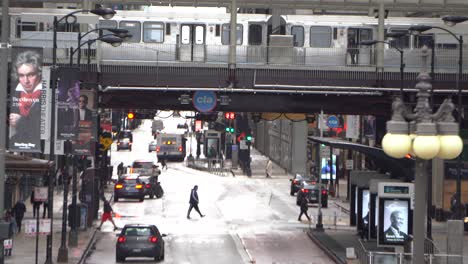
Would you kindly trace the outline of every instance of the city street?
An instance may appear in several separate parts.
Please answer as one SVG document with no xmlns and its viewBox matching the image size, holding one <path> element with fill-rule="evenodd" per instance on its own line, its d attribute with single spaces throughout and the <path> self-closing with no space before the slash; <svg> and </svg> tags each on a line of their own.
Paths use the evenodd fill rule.
<svg viewBox="0 0 468 264">
<path fill-rule="evenodd" d="M 115 219 L 117 226 L 122 227 L 128 223 L 147 223 L 155 224 L 163 234 L 168 234 L 165 238 L 165 263 L 316 263 L 334 263 L 310 240 L 305 231 L 308 227 L 308 221 L 298 222 L 299 207 L 295 205 L 296 198 L 289 195 L 289 177 L 284 175 L 267 179 L 262 175 L 254 175 L 250 178 L 243 176 L 218 176 L 186 168 L 183 163 L 168 163 L 169 170 L 163 171 L 159 179 L 166 194 L 160 199 L 145 199 L 144 203 L 136 200 L 122 200 L 112 205 L 117 215 Z M 128 166 L 135 159 L 149 158 L 156 155 L 148 153 L 147 144 L 152 139 L 150 128 L 146 123 L 134 132 L 134 145 L 132 153 L 126 150 L 112 153 L 112 163 L 115 167 L 122 161 Z M 86 262 L 91 264 L 108 263 L 115 261 L 115 244 L 118 231 L 114 232 L 111 223 L 105 223 L 98 235 L 96 248 Z M 200 211 L 207 216 L 201 219 L 194 209 L 189 220 L 186 217 L 190 192 L 194 185 L 199 185 Z M 147 263 L 153 259 L 136 259 L 128 258 L 127 263 Z M 310 207 L 309 213 L 316 213 L 316 207 Z M 323 213 L 337 209 L 333 205 Z"/>
</svg>

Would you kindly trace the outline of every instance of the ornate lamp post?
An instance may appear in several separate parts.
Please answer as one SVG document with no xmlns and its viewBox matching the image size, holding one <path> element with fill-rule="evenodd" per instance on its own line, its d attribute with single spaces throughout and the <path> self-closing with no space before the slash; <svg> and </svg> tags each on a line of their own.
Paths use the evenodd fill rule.
<svg viewBox="0 0 468 264">
<path fill-rule="evenodd" d="M 59 19 L 55 15 L 53 22 L 53 45 L 52 56 L 51 79 L 51 88 L 52 92 L 51 94 L 52 98 L 56 98 L 57 72 L 57 56 L 56 52 L 57 48 L 57 29 L 60 22 L 65 20 L 67 24 L 77 24 L 77 18 L 75 14 L 84 12 L 88 12 L 102 17 L 105 19 L 109 19 L 113 17 L 116 12 L 109 8 L 96 8 L 98 9 L 86 10 L 77 10 L 64 16 Z M 50 153 L 49 159 L 52 161 L 54 159 L 55 139 L 55 99 L 52 99 L 52 109 L 51 118 Z M 68 249 L 66 246 L 65 238 L 62 231 L 62 237 L 61 246 L 58 252 L 57 261 L 60 262 L 68 262 Z M 48 217 L 52 219 L 53 203 L 53 184 L 52 177 L 54 177 L 54 173 L 52 170 L 49 174 L 49 202 Z M 46 264 L 52 264 L 52 233 L 46 237 L 47 239 Z M 63 228 L 63 222 L 67 223 L 66 219 L 62 219 L 62 230 Z M 51 231 L 53 226 L 53 221 L 51 221 Z M 63 211 L 67 211 L 67 207 L 64 207 Z M 66 224 L 65 225 L 66 230 Z"/>
<path fill-rule="evenodd" d="M 429 26 L 421 25 L 419 26 L 413 26 L 408 29 L 412 34 L 418 34 L 425 31 L 432 29 L 439 29 L 448 33 L 452 36 L 457 40 L 459 49 L 458 64 L 458 75 L 456 79 L 456 88 L 458 91 L 458 122 L 461 122 L 463 109 L 462 104 L 462 89 L 460 86 L 460 82 L 462 77 L 463 65 L 463 36 L 461 35 L 458 37 L 451 31 L 441 27 L 435 26 Z M 458 156 L 457 163 L 457 170 L 456 193 L 456 218 L 461 220 L 463 213 L 462 214 L 461 198 L 461 167 L 462 163 L 461 156 Z M 463 22 L 468 21 L 468 16 L 446 16 L 442 18 L 442 19 L 447 26 L 453 26 L 459 23 Z"/>
<path fill-rule="evenodd" d="M 423 56 L 423 70 L 417 78 L 418 82 L 415 87 L 419 90 L 416 96 L 417 102 L 414 111 L 410 111 L 401 98 L 397 96 L 392 105 L 392 119 L 387 122 L 387 132 L 382 141 L 382 146 L 385 153 L 390 156 L 396 158 L 403 158 L 406 154 L 411 153 L 416 157 L 415 180 L 415 205 L 413 221 L 414 242 L 413 251 L 413 263 L 424 263 L 424 249 L 425 229 L 424 222 L 426 203 L 427 181 L 427 160 L 437 157 L 444 159 L 455 159 L 461 152 L 464 144 L 459 136 L 459 124 L 456 123 L 452 113 L 455 107 L 450 98 L 444 100 L 435 113 L 432 113 L 432 108 L 429 103 L 431 84 L 431 79 L 427 71 L 427 61 L 428 51 L 425 45 L 422 50 Z"/>
</svg>

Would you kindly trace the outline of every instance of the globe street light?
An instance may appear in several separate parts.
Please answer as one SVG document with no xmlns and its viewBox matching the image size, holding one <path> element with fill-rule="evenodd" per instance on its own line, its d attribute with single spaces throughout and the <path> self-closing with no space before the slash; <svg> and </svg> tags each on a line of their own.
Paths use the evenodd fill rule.
<svg viewBox="0 0 468 264">
<path fill-rule="evenodd" d="M 417 102 L 414 111 L 409 111 L 401 97 L 397 97 L 392 104 L 392 116 L 391 120 L 387 122 L 387 133 L 382 140 L 382 146 L 385 153 L 390 156 L 396 158 L 402 158 L 409 153 L 414 153 L 416 163 L 415 174 L 415 203 L 413 217 L 413 232 L 414 236 L 413 255 L 413 263 L 425 263 L 424 254 L 425 227 L 424 222 L 426 203 L 427 181 L 427 160 L 437 157 L 444 159 L 453 159 L 460 155 L 464 144 L 459 136 L 459 124 L 456 123 L 452 113 L 455 107 L 450 98 L 444 100 L 435 113 L 432 113 L 432 108 L 429 103 L 430 91 L 432 87 L 430 81 L 432 80 L 427 72 L 427 46 L 423 46 L 422 52 L 423 62 L 423 71 L 418 75 L 416 87 L 420 91 L 416 94 Z"/>
<path fill-rule="evenodd" d="M 51 105 L 52 110 L 51 115 L 50 149 L 49 160 L 53 161 L 54 157 L 55 141 L 55 103 L 57 79 L 57 29 L 60 22 L 64 21 L 68 24 L 77 24 L 77 18 L 75 14 L 84 12 L 88 12 L 102 17 L 105 19 L 109 19 L 113 17 L 116 12 L 109 8 L 96 8 L 98 9 L 86 10 L 76 10 L 58 19 L 55 15 L 53 22 L 53 41 L 52 56 L 51 79 L 51 96 L 53 99 Z M 53 211 L 53 180 L 54 174 L 52 170 L 49 173 L 48 200 L 49 200 L 48 217 L 52 219 Z M 61 246 L 58 251 L 57 262 L 68 262 L 68 250 L 65 241 L 66 238 L 62 237 Z M 52 232 L 47 237 L 46 264 L 52 264 Z M 62 219 L 62 228 L 64 223 L 67 219 Z M 51 219 L 51 231 L 53 226 L 53 222 Z M 68 210 L 65 206 L 63 210 Z"/>
<path fill-rule="evenodd" d="M 458 75 L 456 79 L 456 88 L 458 91 L 458 122 L 461 122 L 462 118 L 462 89 L 460 86 L 460 82 L 462 77 L 463 65 L 463 34 L 458 37 L 451 31 L 441 27 L 433 26 L 420 25 L 418 26 L 413 26 L 408 29 L 412 34 L 418 34 L 425 31 L 432 29 L 439 29 L 448 33 L 452 36 L 457 40 L 459 49 L 458 68 Z M 461 156 L 458 156 L 457 163 L 457 169 L 456 192 L 456 202 L 455 219 L 462 219 L 461 192 L 461 167 L 462 163 Z M 468 16 L 446 16 L 442 18 L 442 19 L 446 25 L 451 26 L 467 21 L 468 21 Z"/>
</svg>

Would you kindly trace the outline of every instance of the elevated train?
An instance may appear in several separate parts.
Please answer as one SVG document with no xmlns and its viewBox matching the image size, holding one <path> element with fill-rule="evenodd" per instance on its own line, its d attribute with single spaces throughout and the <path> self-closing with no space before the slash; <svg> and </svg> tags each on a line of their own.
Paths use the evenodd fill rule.
<svg viewBox="0 0 468 264">
<path fill-rule="evenodd" d="M 376 65 L 376 48 L 360 45 L 361 41 L 377 39 L 378 33 L 378 19 L 373 17 L 320 15 L 281 15 L 280 20 L 280 27 L 274 30 L 287 37 L 286 45 L 273 42 L 272 31 L 272 16 L 261 14 L 237 14 L 237 34 L 236 61 L 238 67 L 259 67 L 284 65 L 288 67 L 307 68 L 365 67 Z M 129 41 L 116 48 L 101 44 L 93 45 L 91 49 L 99 49 L 95 58 L 106 65 L 154 65 L 161 63 L 195 62 L 194 66 L 200 63 L 217 66 L 228 63 L 230 38 L 229 30 L 230 14 L 223 8 L 159 7 L 152 7 L 142 11 L 120 11 L 110 20 L 101 19 L 95 24 L 90 24 L 88 28 L 123 28 L 128 30 L 132 37 Z M 436 53 L 436 71 L 456 71 L 458 56 L 458 42 L 449 34 L 441 30 L 434 29 L 419 35 L 408 35 L 397 40 L 390 40 L 391 45 L 384 45 L 384 67 L 398 71 L 400 64 L 400 54 L 394 47 L 404 49 L 404 61 L 407 71 L 419 71 L 421 64 L 421 47 L 425 44 L 431 46 L 433 40 Z M 47 17 L 52 21 L 54 15 L 60 17 L 74 10 L 60 10 L 11 8 L 11 45 L 45 47 L 45 61 L 52 56 L 49 50 L 52 46 L 51 22 L 41 22 L 33 14 L 40 14 Z M 402 17 L 390 17 L 385 20 L 385 32 L 407 32 L 408 27 L 415 25 L 424 25 L 446 27 L 440 18 Z M 59 60 L 68 61 L 66 48 L 77 45 L 77 32 L 81 28 L 76 25 L 72 27 L 62 24 L 59 31 Z M 468 23 L 462 23 L 454 27 L 446 28 L 458 35 L 468 35 Z M 351 50 L 357 54 L 353 64 L 350 54 Z M 468 56 L 463 56 L 463 64 L 468 66 Z M 90 33 L 89 38 L 96 37 Z"/>
</svg>

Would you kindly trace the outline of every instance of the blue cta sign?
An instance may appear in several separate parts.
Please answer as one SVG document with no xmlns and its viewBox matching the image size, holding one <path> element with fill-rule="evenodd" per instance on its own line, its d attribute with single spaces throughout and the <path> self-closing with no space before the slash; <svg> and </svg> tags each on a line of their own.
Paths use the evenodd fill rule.
<svg viewBox="0 0 468 264">
<path fill-rule="evenodd" d="M 340 126 L 339 121 L 337 117 L 337 116 L 332 115 L 328 117 L 327 122 L 327 126 L 330 128 L 338 128 Z"/>
<path fill-rule="evenodd" d="M 217 100 L 216 93 L 211 91 L 198 91 L 194 93 L 193 98 L 193 104 L 196 109 L 200 112 L 209 112 L 213 110 L 216 106 L 217 104 Z"/>
</svg>

